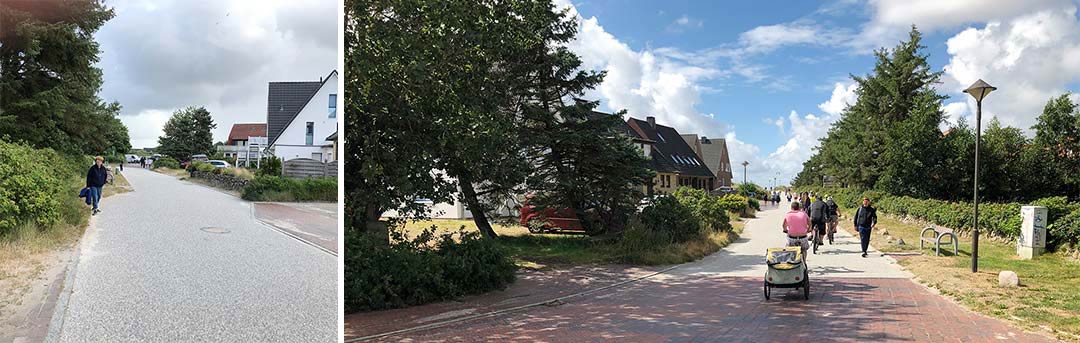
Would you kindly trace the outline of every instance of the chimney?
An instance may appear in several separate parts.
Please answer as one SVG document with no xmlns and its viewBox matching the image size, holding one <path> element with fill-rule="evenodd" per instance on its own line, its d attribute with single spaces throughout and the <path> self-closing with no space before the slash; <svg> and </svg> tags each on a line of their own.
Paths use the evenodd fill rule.
<svg viewBox="0 0 1080 343">
<path fill-rule="evenodd" d="M 319 82 L 321 83 L 323 80 L 321 76 L 320 75 Z"/>
<path fill-rule="evenodd" d="M 656 126 L 655 119 L 656 118 L 652 116 L 648 116 L 647 119 L 647 121 L 650 126 L 650 127 L 655 128 Z"/>
</svg>

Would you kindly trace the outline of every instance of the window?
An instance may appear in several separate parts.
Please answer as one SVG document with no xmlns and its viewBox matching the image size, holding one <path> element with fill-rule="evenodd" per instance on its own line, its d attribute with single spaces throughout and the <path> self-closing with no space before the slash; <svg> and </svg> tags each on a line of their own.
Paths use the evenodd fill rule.
<svg viewBox="0 0 1080 343">
<path fill-rule="evenodd" d="M 312 153 L 311 155 L 311 159 L 318 161 L 322 161 L 322 153 Z"/>
<path fill-rule="evenodd" d="M 336 118 L 336 109 L 337 95 L 335 94 L 329 94 L 329 118 Z"/>
<path fill-rule="evenodd" d="M 306 145 L 313 145 L 314 129 L 314 122 L 307 122 L 306 129 Z"/>
</svg>

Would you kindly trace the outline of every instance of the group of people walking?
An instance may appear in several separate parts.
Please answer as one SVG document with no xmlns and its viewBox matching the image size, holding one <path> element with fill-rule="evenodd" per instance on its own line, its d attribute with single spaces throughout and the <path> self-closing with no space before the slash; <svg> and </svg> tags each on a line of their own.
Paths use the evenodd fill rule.
<svg viewBox="0 0 1080 343">
<path fill-rule="evenodd" d="M 827 195 L 821 196 L 812 192 L 804 192 L 793 195 L 787 192 L 787 197 L 791 204 L 791 210 L 785 214 L 782 225 L 783 231 L 787 236 L 787 246 L 800 246 L 805 257 L 812 241 L 815 246 L 814 252 L 816 255 L 816 246 L 824 244 L 823 240 L 827 237 L 829 244 L 833 244 L 836 230 L 841 212 L 833 198 Z M 876 209 L 871 206 L 869 198 L 864 197 L 853 218 L 853 225 L 859 233 L 862 252 L 862 257 L 866 257 L 872 230 L 876 228 L 877 220 Z"/>
</svg>

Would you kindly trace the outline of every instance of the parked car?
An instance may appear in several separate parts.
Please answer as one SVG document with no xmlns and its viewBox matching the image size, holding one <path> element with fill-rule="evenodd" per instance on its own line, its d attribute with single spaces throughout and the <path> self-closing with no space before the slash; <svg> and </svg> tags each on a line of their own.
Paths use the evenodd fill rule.
<svg viewBox="0 0 1080 343">
<path fill-rule="evenodd" d="M 196 154 L 191 156 L 191 161 L 206 162 L 210 161 L 209 160 L 208 156 L 204 154 Z"/>
<path fill-rule="evenodd" d="M 531 233 L 540 233 L 560 231 L 579 232 L 585 232 L 580 220 L 572 209 L 564 208 L 558 210 L 551 208 L 538 208 L 528 203 L 531 196 L 527 196 L 525 201 L 520 209 L 519 221 L 521 225 L 527 227 Z"/>
<path fill-rule="evenodd" d="M 154 154 L 151 156 L 151 160 L 152 159 L 156 160 L 161 158 L 163 156 L 160 154 Z"/>
<path fill-rule="evenodd" d="M 125 154 L 125 159 L 127 163 L 139 163 L 140 159 L 140 156 L 133 154 Z"/>
<path fill-rule="evenodd" d="M 226 161 L 218 160 L 217 160 L 210 160 L 206 163 L 208 163 L 218 168 L 227 168 L 232 166 Z"/>
</svg>

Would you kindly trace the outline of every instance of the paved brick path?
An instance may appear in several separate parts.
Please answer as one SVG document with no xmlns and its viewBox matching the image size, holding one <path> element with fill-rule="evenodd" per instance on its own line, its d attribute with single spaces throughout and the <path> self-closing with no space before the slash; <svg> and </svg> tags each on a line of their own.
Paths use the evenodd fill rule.
<svg viewBox="0 0 1080 343">
<path fill-rule="evenodd" d="M 537 342 L 590 342 L 611 341 L 658 342 L 804 342 L 808 341 L 857 342 L 1050 342 L 1054 340 L 1036 334 L 1024 333 L 1000 321 L 968 311 L 907 279 L 893 278 L 842 278 L 814 281 L 810 301 L 803 301 L 801 291 L 776 289 L 772 300 L 763 300 L 760 278 L 716 277 L 694 278 L 675 277 L 662 281 L 643 281 L 623 288 L 604 291 L 554 307 L 541 307 L 519 313 L 455 324 L 446 327 L 389 338 L 382 341 L 437 342 L 443 341 L 464 342 L 496 341 Z"/>
<path fill-rule="evenodd" d="M 971 312 L 918 284 L 890 258 L 873 251 L 869 258 L 861 258 L 855 238 L 842 232 L 836 245 L 825 246 L 821 254 L 808 256 L 811 273 L 811 299 L 806 301 L 801 290 L 773 289 L 773 300 L 765 301 L 762 292 L 765 247 L 783 245 L 779 225 L 783 210 L 768 210 L 747 225 L 742 238 L 719 253 L 645 280 L 589 294 L 556 306 L 543 306 L 487 318 L 459 322 L 437 328 L 381 338 L 387 342 L 794 342 L 1053 342 L 1053 338 L 1033 333 L 1026 333 L 1002 321 Z M 383 312 L 350 316 L 345 327 L 370 326 L 377 332 L 388 332 L 374 327 L 384 320 L 392 320 Z M 450 310 L 443 303 L 393 311 L 395 318 L 407 318 L 409 313 L 437 316 L 437 312 Z M 558 284 L 539 279 L 517 286 L 522 293 L 532 289 L 551 289 Z M 482 302 L 464 298 L 455 308 L 474 308 L 478 314 L 491 310 L 476 306 Z"/>
</svg>

